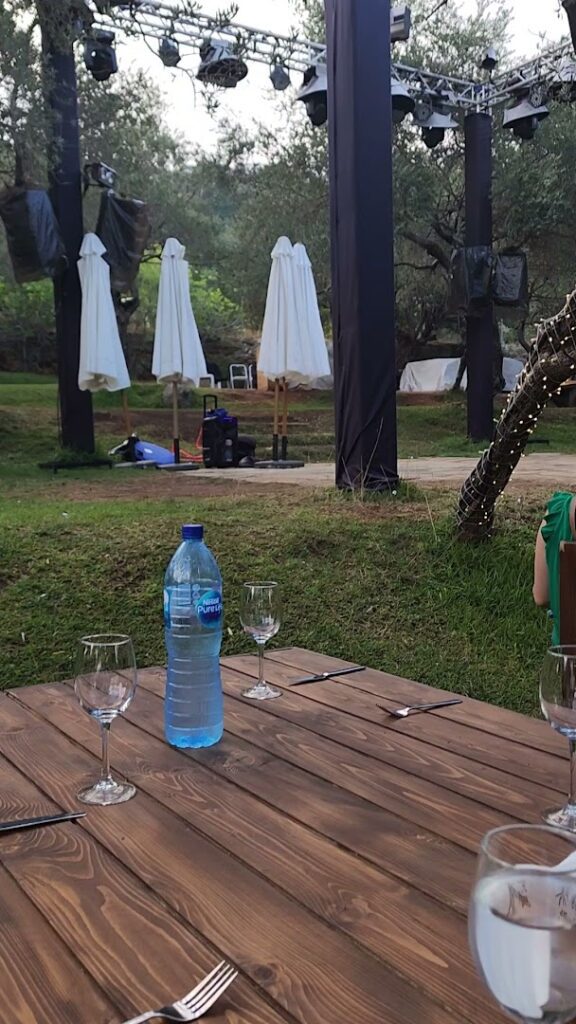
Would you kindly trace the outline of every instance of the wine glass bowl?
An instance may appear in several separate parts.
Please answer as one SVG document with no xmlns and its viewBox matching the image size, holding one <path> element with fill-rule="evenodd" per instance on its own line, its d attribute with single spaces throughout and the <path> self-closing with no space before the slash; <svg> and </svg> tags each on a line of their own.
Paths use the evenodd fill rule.
<svg viewBox="0 0 576 1024">
<path fill-rule="evenodd" d="M 542 669 L 540 683 L 540 701 L 543 714 L 554 730 L 567 738 L 570 746 L 570 785 L 568 801 L 563 807 L 549 810 L 544 813 L 544 820 L 551 826 L 566 829 L 571 832 L 576 832 L 576 646 L 560 646 L 552 648 L 547 652 Z"/>
<path fill-rule="evenodd" d="M 81 708 L 99 722 L 102 739 L 102 767 L 99 781 L 82 789 L 78 794 L 78 799 L 84 803 L 106 805 L 124 802 L 136 794 L 135 787 L 129 783 L 119 783 L 114 780 L 110 771 L 108 744 L 110 726 L 116 717 L 126 711 L 134 697 L 137 681 L 136 662 L 131 638 L 121 634 L 98 634 L 81 638 L 78 643 L 76 659 L 75 690 Z"/>
<path fill-rule="evenodd" d="M 514 825 L 496 829 L 485 836 L 480 847 L 477 876 L 470 903 L 469 922 L 470 945 L 479 972 L 496 1001 L 514 1019 L 525 1022 L 541 1021 L 545 1024 L 568 1024 L 576 1014 L 576 843 L 569 833 L 543 826 Z"/>
<path fill-rule="evenodd" d="M 260 700 L 271 699 L 281 695 L 281 691 L 270 686 L 264 679 L 264 645 L 277 634 L 280 628 L 281 602 L 279 587 L 276 582 L 268 581 L 266 582 L 248 582 L 243 585 L 240 604 L 240 619 L 244 632 L 254 640 L 258 646 L 259 660 L 259 674 L 258 681 L 254 686 L 243 692 L 243 697 Z"/>
</svg>

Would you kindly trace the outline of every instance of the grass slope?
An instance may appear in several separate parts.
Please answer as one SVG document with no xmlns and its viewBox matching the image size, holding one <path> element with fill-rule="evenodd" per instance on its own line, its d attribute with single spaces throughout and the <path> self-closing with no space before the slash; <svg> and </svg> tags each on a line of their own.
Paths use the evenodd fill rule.
<svg viewBox="0 0 576 1024">
<path fill-rule="evenodd" d="M 163 571 L 178 541 L 180 523 L 191 520 L 205 523 L 208 541 L 218 557 L 225 581 L 225 654 L 251 649 L 238 625 L 237 602 L 240 584 L 248 578 L 277 578 L 283 585 L 285 610 L 279 645 L 298 644 L 529 712 L 537 708 L 537 674 L 549 632 L 545 617 L 531 604 L 530 583 L 534 533 L 541 509 L 510 502 L 504 528 L 489 546 L 467 546 L 454 540 L 446 496 L 434 495 L 432 510 L 422 493 L 410 491 L 407 495 L 363 504 L 336 494 L 225 498 L 190 501 L 132 501 L 65 504 L 63 500 L 37 501 L 22 497 L 0 503 L 0 686 L 8 687 L 70 676 L 75 639 L 86 631 L 115 630 L 133 634 L 140 664 L 164 662 L 161 599 Z"/>
</svg>

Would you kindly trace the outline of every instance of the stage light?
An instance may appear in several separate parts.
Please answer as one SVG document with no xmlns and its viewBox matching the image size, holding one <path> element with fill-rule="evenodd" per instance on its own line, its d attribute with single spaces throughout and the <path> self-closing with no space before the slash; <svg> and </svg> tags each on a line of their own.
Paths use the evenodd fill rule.
<svg viewBox="0 0 576 1024">
<path fill-rule="evenodd" d="M 390 15 L 390 28 L 391 42 L 406 41 L 410 38 L 411 24 L 411 10 L 405 3 L 391 8 Z"/>
<path fill-rule="evenodd" d="M 206 40 L 200 48 L 201 63 L 196 76 L 201 82 L 225 88 L 235 88 L 238 82 L 244 79 L 248 72 L 247 64 L 233 52 L 230 44 L 219 41 Z"/>
<path fill-rule="evenodd" d="M 303 77 L 303 84 L 297 95 L 295 100 L 304 102 L 309 119 L 316 128 L 325 124 L 327 120 L 327 73 L 325 65 L 313 65 L 306 70 Z"/>
<path fill-rule="evenodd" d="M 276 91 L 283 91 L 289 87 L 291 83 L 290 75 L 286 67 L 280 64 L 273 64 L 271 67 L 270 76 L 270 80 L 273 86 Z"/>
<path fill-rule="evenodd" d="M 408 114 L 413 112 L 415 108 L 415 101 L 408 91 L 405 85 L 397 77 L 393 76 L 391 83 L 392 115 L 393 123 L 400 124 Z"/>
<path fill-rule="evenodd" d="M 110 189 L 115 187 L 117 176 L 117 172 L 109 166 L 101 162 L 96 161 L 91 163 L 85 163 L 83 171 L 84 183 L 85 189 L 92 185 Z"/>
<path fill-rule="evenodd" d="M 488 72 L 494 71 L 499 61 L 497 53 L 494 47 L 489 47 L 486 52 L 484 57 L 481 63 L 481 67 Z"/>
<path fill-rule="evenodd" d="M 515 136 L 525 141 L 533 138 L 541 120 L 545 119 L 549 114 L 548 108 L 541 104 L 536 106 L 531 102 L 526 90 L 517 97 L 512 105 L 504 111 L 503 127 L 512 129 Z"/>
<path fill-rule="evenodd" d="M 161 38 L 158 54 L 163 64 L 167 67 L 176 67 L 180 62 L 181 58 L 178 44 L 176 40 L 168 36 Z"/>
<path fill-rule="evenodd" d="M 451 115 L 442 102 L 442 98 L 432 94 L 423 96 L 415 105 L 413 115 L 415 123 L 422 129 L 422 138 L 427 148 L 433 149 L 444 141 L 446 131 L 458 128 L 458 123 Z"/>
<path fill-rule="evenodd" d="M 115 33 L 105 30 L 94 30 L 90 36 L 84 40 L 84 65 L 96 81 L 107 81 L 118 69 L 116 55 L 113 45 Z"/>
</svg>

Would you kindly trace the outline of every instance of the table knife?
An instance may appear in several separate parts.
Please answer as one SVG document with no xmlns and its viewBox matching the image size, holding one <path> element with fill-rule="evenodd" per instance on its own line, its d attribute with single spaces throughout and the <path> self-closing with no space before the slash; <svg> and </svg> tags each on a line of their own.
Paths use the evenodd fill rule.
<svg viewBox="0 0 576 1024">
<path fill-rule="evenodd" d="M 322 681 L 331 678 L 354 673 L 364 670 L 365 666 L 356 666 L 343 669 L 323 672 L 298 679 L 291 683 L 290 686 L 297 686 L 318 681 Z"/>
<path fill-rule="evenodd" d="M 36 817 L 27 819 L 0 822 L 0 833 L 4 833 L 31 828 L 36 828 L 56 823 L 75 820 L 86 816 L 86 812 L 67 812 L 53 815 Z"/>
</svg>

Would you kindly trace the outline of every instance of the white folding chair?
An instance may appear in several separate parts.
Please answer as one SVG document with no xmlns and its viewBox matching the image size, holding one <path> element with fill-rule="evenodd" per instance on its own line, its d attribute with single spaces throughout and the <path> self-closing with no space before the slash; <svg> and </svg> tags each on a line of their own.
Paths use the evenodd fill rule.
<svg viewBox="0 0 576 1024">
<path fill-rule="evenodd" d="M 207 374 L 200 377 L 198 383 L 199 388 L 209 388 L 213 390 L 216 388 L 215 379 L 213 374 Z"/>
<path fill-rule="evenodd" d="M 245 364 L 231 364 L 229 368 L 229 382 L 232 389 L 238 387 L 246 389 L 250 387 L 250 380 L 248 368 Z"/>
</svg>

